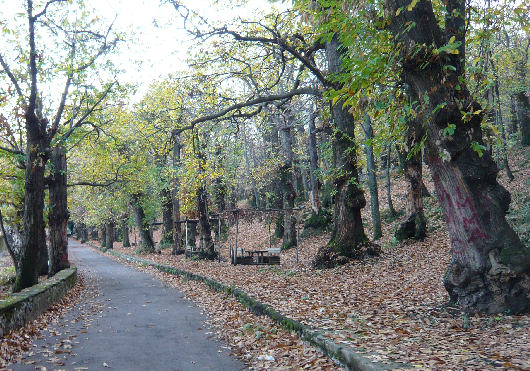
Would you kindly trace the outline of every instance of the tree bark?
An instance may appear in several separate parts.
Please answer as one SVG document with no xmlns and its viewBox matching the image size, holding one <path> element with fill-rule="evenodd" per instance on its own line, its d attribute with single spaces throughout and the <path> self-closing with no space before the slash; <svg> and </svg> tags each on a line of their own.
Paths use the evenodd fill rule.
<svg viewBox="0 0 530 371">
<path fill-rule="evenodd" d="M 173 202 L 172 198 L 171 191 L 168 187 L 164 187 L 161 192 L 162 200 L 162 209 L 163 223 L 161 244 L 173 245 L 173 224 L 174 226 L 173 217 Z"/>
<path fill-rule="evenodd" d="M 530 146 L 530 100 L 528 95 L 526 91 L 521 91 L 516 94 L 517 102 L 517 113 L 519 125 L 521 133 L 521 144 L 524 146 Z"/>
<path fill-rule="evenodd" d="M 510 110 L 511 118 L 510 125 L 508 128 L 508 133 L 511 134 L 516 133 L 518 130 L 517 106 L 516 96 L 513 93 L 511 96 L 510 94 Z"/>
<path fill-rule="evenodd" d="M 105 224 L 106 236 L 106 240 L 105 247 L 108 251 L 108 249 L 113 249 L 113 245 L 115 240 L 115 225 L 114 221 L 111 221 Z"/>
<path fill-rule="evenodd" d="M 68 246 L 67 225 L 69 217 L 69 213 L 67 207 L 67 165 L 65 148 L 61 146 L 57 146 L 52 151 L 50 162 L 49 203 L 49 212 L 48 217 L 49 221 L 50 239 L 49 275 L 52 276 L 59 271 L 70 266 L 68 259 Z"/>
<path fill-rule="evenodd" d="M 278 122 L 279 126 L 280 139 L 282 152 L 282 158 L 280 170 L 280 184 L 282 189 L 283 209 L 294 209 L 296 194 L 294 186 L 294 182 L 293 161 L 294 157 L 292 145 L 292 136 L 291 131 L 294 117 L 288 108 L 284 113 L 285 117 Z M 296 246 L 296 221 L 292 212 L 284 212 L 283 228 L 284 226 L 282 249 L 288 249 Z"/>
<path fill-rule="evenodd" d="M 407 0 L 387 0 L 385 6 L 390 19 L 390 28 L 402 57 L 403 78 L 425 108 L 420 113 L 423 117 L 428 134 L 425 144 L 426 159 L 432 174 L 438 198 L 446 219 L 451 241 L 452 263 L 443 280 L 451 301 L 471 311 L 500 312 L 508 310 L 512 313 L 530 311 L 530 249 L 524 246 L 504 218 L 510 204 L 510 195 L 497 181 L 498 170 L 489 153 L 484 151 L 481 129 L 482 114 L 480 105 L 474 100 L 457 72 L 443 67 L 447 65 L 460 66 L 463 62 L 463 54 L 439 52 L 434 59 L 432 48 L 442 48 L 454 34 L 439 27 L 430 1 L 420 0 L 411 11 L 396 12 L 401 7 L 406 8 L 411 2 Z M 456 8 L 464 1 L 450 0 L 447 9 Z M 455 126 L 453 135 L 449 135 L 444 131 L 450 124 Z M 462 110 L 473 113 L 463 118 Z M 461 37 L 455 40 L 465 45 L 465 39 Z M 413 22 L 416 26 L 405 28 Z M 462 18 L 460 24 L 465 24 Z"/>
<path fill-rule="evenodd" d="M 364 116 L 364 131 L 367 143 L 365 146 L 365 151 L 367 162 L 368 183 L 370 194 L 371 213 L 373 228 L 373 239 L 376 240 L 382 237 L 381 220 L 379 207 L 378 190 L 375 163 L 374 159 L 372 139 L 373 139 L 373 130 L 371 120 L 367 113 Z"/>
<path fill-rule="evenodd" d="M 181 224 L 179 223 L 181 216 L 179 195 L 180 183 L 178 173 L 180 166 L 180 152 L 181 148 L 180 139 L 180 133 L 174 130 L 172 134 L 173 140 L 173 150 L 172 155 L 173 159 L 173 167 L 175 171 L 175 175 L 173 179 L 173 186 L 172 190 L 173 194 L 173 238 L 173 243 L 172 254 L 175 255 L 182 254 L 184 251 L 182 247 L 182 241 Z"/>
<path fill-rule="evenodd" d="M 200 239 L 199 248 L 205 253 L 205 257 L 211 259 L 215 258 L 215 254 L 214 245 L 212 238 L 211 229 L 209 218 L 208 205 L 207 193 L 205 188 L 202 185 L 197 191 L 197 201 L 199 218 L 200 232 Z"/>
<path fill-rule="evenodd" d="M 390 143 L 387 144 L 387 148 L 386 165 L 385 163 L 386 171 L 385 170 L 386 181 L 387 201 L 390 214 L 391 218 L 394 218 L 397 214 L 396 210 L 394 209 L 392 200 L 391 191 L 390 167 L 391 165 L 391 148 L 392 148 Z"/>
<path fill-rule="evenodd" d="M 128 220 L 128 216 L 127 214 L 123 216 L 121 220 L 121 228 L 123 236 L 123 240 L 122 243 L 123 247 L 130 247 L 131 245 L 129 235 L 129 227 L 127 222 Z"/>
<path fill-rule="evenodd" d="M 146 253 L 150 253 L 155 251 L 154 244 L 151 236 L 150 231 L 149 225 L 145 217 L 145 213 L 141 203 L 142 194 L 134 194 L 132 197 L 133 202 L 132 203 L 135 220 L 137 226 L 139 231 L 140 243 L 140 251 Z"/>
<path fill-rule="evenodd" d="M 407 181 L 407 192 L 406 215 L 405 221 L 400 224 L 395 234 L 396 240 L 415 239 L 421 241 L 426 237 L 426 220 L 424 215 L 423 188 L 421 154 L 421 150 L 414 154 L 410 153 L 405 163 L 405 177 Z M 413 141 L 409 140 L 409 150 L 412 149 Z"/>
<path fill-rule="evenodd" d="M 106 233 L 106 228 L 104 224 L 101 228 L 101 232 L 100 243 L 101 247 L 104 248 L 106 247 L 107 240 Z"/>
<path fill-rule="evenodd" d="M 309 146 L 308 146 L 310 162 L 310 171 L 311 193 L 311 206 L 314 214 L 319 215 L 321 211 L 320 192 L 320 181 L 318 180 L 316 172 L 318 171 L 318 151 L 316 139 L 315 129 L 316 112 L 312 112 L 309 119 Z"/>
<path fill-rule="evenodd" d="M 43 131 L 46 127 L 46 122 L 37 118 L 35 111 L 28 108 L 26 114 L 26 130 L 27 138 L 25 176 L 25 183 L 24 187 L 25 193 L 24 201 L 23 228 L 18 276 L 16 278 L 13 291 L 18 292 L 23 289 L 32 286 L 38 282 L 39 267 L 42 251 L 43 243 L 45 246 L 44 221 L 43 212 L 44 208 L 45 186 L 44 170 L 47 159 L 46 155 L 47 141 Z"/>
<path fill-rule="evenodd" d="M 344 106 L 344 101 L 340 99 L 330 108 L 334 126 L 333 144 L 333 165 L 336 175 L 334 179 L 335 192 L 334 217 L 334 227 L 331 239 L 327 246 L 320 249 L 312 264 L 317 267 L 329 267 L 346 262 L 349 258 L 359 258 L 366 254 L 375 255 L 379 253 L 379 249 L 373 245 L 368 245 L 361 217 L 361 210 L 366 204 L 364 194 L 358 182 L 358 173 L 356 161 L 356 149 L 354 129 L 355 125 L 353 117 Z M 330 73 L 338 73 L 343 71 L 341 57 L 344 48 L 340 43 L 336 34 L 331 41 L 326 43 L 326 54 Z M 362 245 L 368 248 L 362 250 Z"/>
</svg>

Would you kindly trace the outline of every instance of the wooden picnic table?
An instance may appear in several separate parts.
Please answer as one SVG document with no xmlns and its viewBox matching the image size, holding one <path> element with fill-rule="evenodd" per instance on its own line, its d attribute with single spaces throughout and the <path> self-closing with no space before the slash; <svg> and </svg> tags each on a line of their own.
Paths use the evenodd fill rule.
<svg viewBox="0 0 530 371">
<path fill-rule="evenodd" d="M 255 261 L 259 264 L 264 262 L 263 256 L 264 258 L 264 254 L 270 252 L 267 250 L 246 250 L 245 252 L 250 256 L 256 256 L 257 261 Z"/>
</svg>

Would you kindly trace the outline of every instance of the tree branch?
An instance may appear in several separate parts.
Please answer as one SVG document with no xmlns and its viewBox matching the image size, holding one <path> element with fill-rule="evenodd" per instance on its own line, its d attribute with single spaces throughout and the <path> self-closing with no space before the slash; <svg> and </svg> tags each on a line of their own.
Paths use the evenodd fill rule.
<svg viewBox="0 0 530 371">
<path fill-rule="evenodd" d="M 11 71 L 9 67 L 5 61 L 2 55 L 0 53 L 0 63 L 2 67 L 15 87 L 17 93 L 21 99 L 25 102 L 25 100 L 21 89 L 15 77 Z"/>
</svg>

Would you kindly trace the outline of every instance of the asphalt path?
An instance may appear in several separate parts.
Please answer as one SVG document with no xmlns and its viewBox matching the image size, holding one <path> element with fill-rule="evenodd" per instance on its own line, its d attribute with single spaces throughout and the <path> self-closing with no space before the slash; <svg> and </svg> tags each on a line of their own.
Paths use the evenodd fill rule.
<svg viewBox="0 0 530 371">
<path fill-rule="evenodd" d="M 44 367 L 48 370 L 239 370 L 246 369 L 243 363 L 231 357 L 223 344 L 216 340 L 204 322 L 207 318 L 200 309 L 184 298 L 183 294 L 148 275 L 121 264 L 70 239 L 69 255 L 72 261 L 94 287 L 92 297 L 84 298 L 80 305 L 68 312 L 64 319 L 50 327 L 43 338 L 37 341 L 29 356 L 20 363 L 8 366 L 11 370 L 35 370 Z"/>
</svg>

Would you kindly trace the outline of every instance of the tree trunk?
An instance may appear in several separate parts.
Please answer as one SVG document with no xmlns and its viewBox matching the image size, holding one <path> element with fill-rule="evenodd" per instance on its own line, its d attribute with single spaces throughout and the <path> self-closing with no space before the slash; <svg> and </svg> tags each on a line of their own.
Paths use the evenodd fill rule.
<svg viewBox="0 0 530 371">
<path fill-rule="evenodd" d="M 387 146 L 386 167 L 385 175 L 386 177 L 387 202 L 391 218 L 394 218 L 397 214 L 396 210 L 394 209 L 392 200 L 391 191 L 390 169 L 391 163 L 391 146 L 390 142 Z"/>
<path fill-rule="evenodd" d="M 498 170 L 489 153 L 483 151 L 483 143 L 481 130 L 482 112 L 480 105 L 472 98 L 458 71 L 462 71 L 463 53 L 441 53 L 424 68 L 424 62 L 431 55 L 430 47 L 442 48 L 454 34 L 439 27 L 430 2 L 425 0 L 419 1 L 411 11 L 401 11 L 396 15 L 398 9 L 409 5 L 409 0 L 386 0 L 386 8 L 391 20 L 389 26 L 396 39 L 396 46 L 402 55 L 403 78 L 420 102 L 424 102 L 423 116 L 428 135 L 425 144 L 426 159 L 432 173 L 437 195 L 447 223 L 452 249 L 452 263 L 443 281 L 452 301 L 469 310 L 518 313 L 530 310 L 530 248 L 524 246 L 504 218 L 510 204 L 510 195 L 497 181 Z M 447 9 L 457 8 L 465 2 L 450 0 Z M 448 136 L 445 130 L 451 124 L 455 132 Z M 463 37 L 459 35 L 456 41 L 465 44 Z M 444 67 L 447 65 L 457 66 L 456 71 Z M 452 17 L 467 13 L 451 12 Z M 462 110 L 472 113 L 463 118 Z M 415 27 L 403 28 L 415 21 Z M 464 29 L 464 19 L 458 29 Z M 422 46 L 418 51 L 414 46 Z"/>
<path fill-rule="evenodd" d="M 280 174 L 280 184 L 282 189 L 283 209 L 294 209 L 296 194 L 294 186 L 294 182 L 293 161 L 294 157 L 292 145 L 293 144 L 291 131 L 294 117 L 288 108 L 284 113 L 285 117 L 282 120 L 278 118 L 278 124 L 280 134 L 281 150 L 281 163 L 279 172 Z M 288 249 L 296 246 L 296 221 L 292 212 L 285 212 L 283 222 L 283 238 L 282 249 Z"/>
<path fill-rule="evenodd" d="M 421 154 L 421 149 L 414 153 L 409 153 L 410 158 L 405 161 L 405 177 L 407 181 L 407 191 L 406 218 L 404 222 L 400 224 L 395 234 L 396 240 L 401 241 L 407 239 L 415 239 L 421 241 L 426 237 L 426 220 L 424 214 L 423 191 L 422 169 Z M 408 139 L 408 147 L 411 151 L 414 144 L 414 139 Z M 416 125 L 416 122 L 411 122 L 410 125 Z"/>
<path fill-rule="evenodd" d="M 42 253 L 42 249 L 45 244 L 44 224 L 43 209 L 44 211 L 45 185 L 44 170 L 47 159 L 44 154 L 46 153 L 47 143 L 45 136 L 42 134 L 41 123 L 34 113 L 28 109 L 26 116 L 27 147 L 26 151 L 25 184 L 24 188 L 25 192 L 24 202 L 23 225 L 23 229 L 21 247 L 21 252 L 18 275 L 14 285 L 13 291 L 18 292 L 23 289 L 38 283 L 39 265 Z"/>
<path fill-rule="evenodd" d="M 365 146 L 365 151 L 367 162 L 368 183 L 370 194 L 371 213 L 373 228 L 373 239 L 376 240 L 382 237 L 380 212 L 379 208 L 378 189 L 376 175 L 376 171 L 374 158 L 372 141 L 373 137 L 373 130 L 371 120 L 367 113 L 364 116 L 364 131 L 367 143 Z"/>
<path fill-rule="evenodd" d="M 115 225 L 114 221 L 110 221 L 105 225 L 106 235 L 106 240 L 105 247 L 108 251 L 108 249 L 113 249 L 113 245 L 115 240 Z"/>
<path fill-rule="evenodd" d="M 121 224 L 121 228 L 123 236 L 123 240 L 122 243 L 123 247 L 130 247 L 131 245 L 129 235 L 129 227 L 127 221 L 128 223 L 128 215 L 124 215 L 126 216 L 122 217 Z"/>
<path fill-rule="evenodd" d="M 172 245 L 173 243 L 173 224 L 174 226 L 173 217 L 173 202 L 171 192 L 167 186 L 162 189 L 162 208 L 163 220 L 162 237 L 160 243 L 162 246 L 163 244 Z"/>
<path fill-rule="evenodd" d="M 511 96 L 510 94 L 510 110 L 511 118 L 510 125 L 508 128 L 508 133 L 511 134 L 516 133 L 518 130 L 517 106 L 516 96 L 513 93 Z"/>
<path fill-rule="evenodd" d="M 209 218 L 208 207 L 207 192 L 202 185 L 197 191 L 197 201 L 199 217 L 200 233 L 200 241 L 199 245 L 200 249 L 204 252 L 206 258 L 212 259 L 215 258 L 215 254 L 214 245 L 212 238 L 211 229 Z"/>
<path fill-rule="evenodd" d="M 520 129 L 521 133 L 521 144 L 524 146 L 530 146 L 530 99 L 525 91 L 521 91 L 516 94 L 517 102 L 517 115 Z"/>
<path fill-rule="evenodd" d="M 70 266 L 68 259 L 68 246 L 67 225 L 69 217 L 69 213 L 67 207 L 67 168 L 65 147 L 58 146 L 53 149 L 50 162 L 49 203 L 49 210 L 48 218 L 49 222 L 50 240 L 49 275 L 52 276 L 59 271 Z"/>
<path fill-rule="evenodd" d="M 318 180 L 316 172 L 318 171 L 318 151 L 315 132 L 315 121 L 317 116 L 316 112 L 312 112 L 310 116 L 309 123 L 309 146 L 308 146 L 310 162 L 310 172 L 311 194 L 311 206 L 314 214 L 319 215 L 321 211 L 320 192 L 320 181 Z"/>
<path fill-rule="evenodd" d="M 140 241 L 140 251 L 146 253 L 150 253 L 155 251 L 154 243 L 151 237 L 149 225 L 145 217 L 144 210 L 141 203 L 142 194 L 134 194 L 132 197 L 133 201 L 132 203 L 135 220 L 137 226 L 139 231 Z"/>
<path fill-rule="evenodd" d="M 106 228 L 104 224 L 101 228 L 101 233 L 100 244 L 101 248 L 105 248 L 106 246 L 107 241 L 106 232 Z"/>
<path fill-rule="evenodd" d="M 173 186 L 172 190 L 173 194 L 173 238 L 173 244 L 172 253 L 173 255 L 182 254 L 184 251 L 182 247 L 182 242 L 181 225 L 179 222 L 181 217 L 180 206 L 179 193 L 180 185 L 178 173 L 180 166 L 180 152 L 181 148 L 180 139 L 180 133 L 175 130 L 172 134 L 174 143 L 173 144 L 173 150 L 172 154 L 173 158 L 173 167 L 175 171 L 175 176 L 173 180 Z"/>
<path fill-rule="evenodd" d="M 373 255 L 379 254 L 379 250 L 375 245 L 367 244 L 367 238 L 364 231 L 361 216 L 361 210 L 366 204 L 364 194 L 358 182 L 358 173 L 356 161 L 356 149 L 354 129 L 355 125 L 353 117 L 348 111 L 348 107 L 343 107 L 344 101 L 340 99 L 331 106 L 331 114 L 334 126 L 333 144 L 333 167 L 336 173 L 334 181 L 335 190 L 334 217 L 334 227 L 331 239 L 327 246 L 320 249 L 313 263 L 315 267 L 329 267 L 346 262 L 349 258 L 361 258 L 364 254 Z M 330 74 L 342 72 L 341 52 L 344 53 L 343 47 L 339 42 L 337 35 L 334 35 L 331 41 L 326 43 L 326 54 Z M 368 249 L 361 249 L 362 245 Z"/>
</svg>

